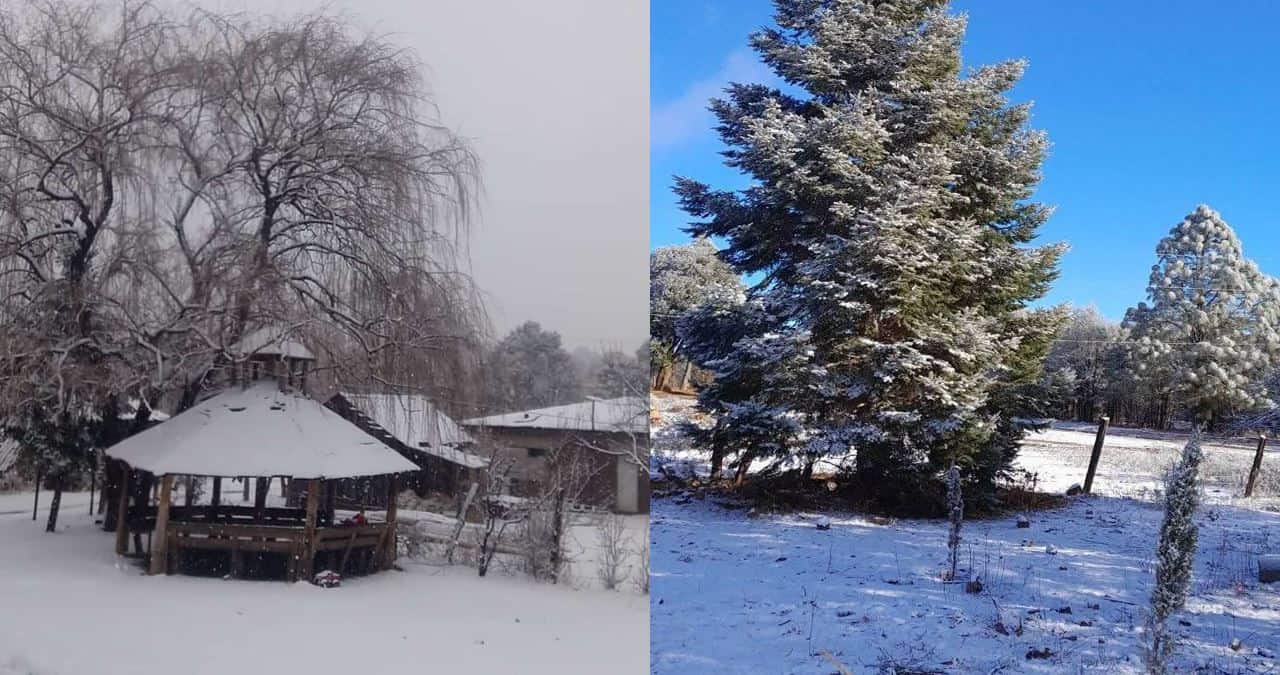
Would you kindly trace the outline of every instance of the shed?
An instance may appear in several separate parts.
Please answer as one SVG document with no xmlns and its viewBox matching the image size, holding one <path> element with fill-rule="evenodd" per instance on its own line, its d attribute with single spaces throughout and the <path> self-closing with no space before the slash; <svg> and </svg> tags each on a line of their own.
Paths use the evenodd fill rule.
<svg viewBox="0 0 1280 675">
<path fill-rule="evenodd" d="M 648 400 L 638 397 L 621 397 L 610 399 L 591 399 L 578 403 L 548 407 L 465 420 L 462 425 L 473 433 L 484 433 L 493 438 L 495 446 L 505 448 L 519 468 L 520 478 L 534 485 L 524 488 L 532 491 L 557 468 L 547 461 L 554 454 L 586 466 L 574 472 L 585 478 L 577 499 L 581 503 L 625 513 L 647 512 L 649 505 L 648 472 L 644 469 L 648 461 Z"/>
</svg>

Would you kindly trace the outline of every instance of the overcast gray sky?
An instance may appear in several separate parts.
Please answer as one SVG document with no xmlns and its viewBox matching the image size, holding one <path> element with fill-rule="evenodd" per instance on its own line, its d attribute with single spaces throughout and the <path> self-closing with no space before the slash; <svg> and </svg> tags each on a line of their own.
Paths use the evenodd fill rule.
<svg viewBox="0 0 1280 675">
<path fill-rule="evenodd" d="M 288 14 L 327 8 L 357 20 L 367 28 L 416 51 L 428 67 L 426 78 L 446 124 L 472 141 L 483 164 L 485 194 L 481 217 L 472 239 L 471 258 L 476 280 L 486 292 L 488 309 L 498 336 L 530 318 L 562 334 L 568 346 L 637 348 L 648 335 L 648 74 L 649 12 L 644 0 L 332 0 L 196 0 L 195 5 L 216 9 Z"/>
</svg>

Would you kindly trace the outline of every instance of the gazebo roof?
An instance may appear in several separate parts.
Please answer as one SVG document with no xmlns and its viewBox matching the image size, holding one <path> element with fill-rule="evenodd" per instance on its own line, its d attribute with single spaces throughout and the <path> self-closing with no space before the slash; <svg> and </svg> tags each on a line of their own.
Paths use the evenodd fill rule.
<svg viewBox="0 0 1280 675">
<path fill-rule="evenodd" d="M 238 355 L 253 355 L 310 360 L 315 360 L 315 354 L 298 340 L 278 326 L 268 326 L 252 332 L 246 335 L 231 347 L 231 352 Z"/>
<path fill-rule="evenodd" d="M 184 474 L 218 476 L 288 476 L 298 478 L 340 478 L 375 475 L 418 470 L 416 465 L 320 403 L 300 394 L 280 392 L 277 381 L 265 378 L 245 388 L 234 387 L 212 397 L 158 425 L 141 432 L 105 450 L 107 455 L 154 474 Z"/>
</svg>

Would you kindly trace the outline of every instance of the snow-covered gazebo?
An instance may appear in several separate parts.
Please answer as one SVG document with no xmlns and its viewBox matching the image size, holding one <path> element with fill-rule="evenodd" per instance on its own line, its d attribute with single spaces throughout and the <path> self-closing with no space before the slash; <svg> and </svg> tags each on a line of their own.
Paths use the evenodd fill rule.
<svg viewBox="0 0 1280 675">
<path fill-rule="evenodd" d="M 333 490 L 326 487 L 329 480 L 388 475 L 391 495 L 397 490 L 395 474 L 419 470 L 416 465 L 322 404 L 270 377 L 259 379 L 247 378 L 168 420 L 106 449 L 105 454 L 126 464 L 125 484 L 118 494 L 120 514 L 116 534 L 116 552 L 126 553 L 130 531 L 152 531 L 149 555 L 152 575 L 182 567 L 185 552 L 204 552 L 205 556 L 226 551 L 233 576 L 242 573 L 245 553 L 282 559 L 287 579 L 310 578 L 317 556 L 325 556 L 330 569 L 342 568 L 353 551 L 385 570 L 395 558 L 396 499 L 388 499 L 385 518 L 377 523 L 373 517 L 356 523 L 335 523 Z M 212 477 L 212 492 L 207 504 L 172 505 L 174 476 Z M 258 478 L 259 490 L 253 506 L 221 503 L 222 478 Z M 277 477 L 289 480 L 304 507 L 267 506 L 263 485 Z M 146 484 L 153 475 L 160 484 L 155 506 L 148 504 Z M 306 489 L 297 492 L 296 483 L 304 481 Z M 144 478 L 141 491 L 134 481 Z"/>
</svg>

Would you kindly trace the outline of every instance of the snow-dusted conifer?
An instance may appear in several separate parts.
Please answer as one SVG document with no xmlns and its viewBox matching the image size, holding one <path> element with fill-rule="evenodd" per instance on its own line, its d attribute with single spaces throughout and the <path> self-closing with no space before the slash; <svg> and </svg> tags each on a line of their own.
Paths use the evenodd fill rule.
<svg viewBox="0 0 1280 675">
<path fill-rule="evenodd" d="M 1037 372 L 1036 351 L 1022 349 L 1057 330 L 1054 322 L 1023 309 L 1046 291 L 1062 249 L 1030 246 L 1050 209 L 1027 201 L 1038 179 L 1047 139 L 1027 127 L 1029 106 L 1009 104 L 1004 95 L 1018 80 L 1025 65 L 1015 60 L 961 74 L 960 44 L 966 24 L 941 0 L 777 0 L 776 25 L 754 35 L 751 42 L 764 61 L 791 86 L 787 91 L 756 84 L 734 84 L 713 104 L 729 165 L 755 179 L 745 191 L 724 191 L 681 177 L 675 187 L 683 207 L 696 218 L 691 234 L 724 238 L 722 257 L 741 273 L 762 275 L 749 294 L 773 316 L 714 356 L 718 362 L 741 361 L 766 353 L 790 369 L 777 385 L 756 390 L 755 399 L 764 407 L 783 410 L 802 430 L 790 452 L 799 459 L 854 451 L 866 485 L 894 486 L 889 478 L 942 464 L 957 454 L 967 469 L 988 480 L 1008 458 L 1010 443 L 996 442 L 999 426 L 1017 415 L 993 403 L 991 393 L 1002 386 L 1019 386 L 1025 378 L 1005 379 L 1015 357 Z M 1019 395 L 1004 400 L 1022 405 Z M 709 412 L 722 415 L 712 400 Z"/>
<path fill-rule="evenodd" d="M 737 454 L 740 478 L 753 458 L 785 458 L 801 432 L 796 415 L 776 394 L 784 390 L 796 391 L 795 377 L 803 368 L 804 355 L 798 351 L 801 344 L 777 331 L 776 318 L 770 315 L 763 302 L 757 300 L 746 304 L 708 302 L 683 315 L 678 324 L 678 335 L 690 360 L 714 374 L 711 383 L 699 392 L 699 406 L 714 417 L 715 424 L 706 430 L 693 425 L 685 430 L 696 443 L 711 450 L 711 477 L 719 477 L 727 457 Z"/>
<path fill-rule="evenodd" d="M 1208 206 L 1202 205 L 1173 228 L 1157 247 L 1157 262 L 1152 268 L 1147 291 L 1150 304 L 1141 303 L 1126 314 L 1125 325 L 1133 332 L 1133 358 L 1139 378 L 1187 406 L 1197 421 L 1211 427 L 1235 411 L 1270 407 L 1264 380 L 1280 359 L 1280 290 L 1275 279 L 1262 273 L 1254 263 L 1244 257 L 1240 241 L 1225 221 Z"/>
<path fill-rule="evenodd" d="M 677 322 L 682 315 L 703 304 L 724 305 L 740 304 L 743 300 L 744 285 L 732 268 L 719 258 L 715 245 L 704 237 L 687 244 L 661 247 L 650 253 L 650 336 L 656 377 L 655 386 L 660 386 L 668 373 L 678 360 L 685 360 L 686 367 L 680 378 L 681 389 L 687 386 L 690 373 L 689 361 L 677 332 Z"/>
<path fill-rule="evenodd" d="M 1146 657 L 1148 668 L 1152 673 L 1162 673 L 1174 646 L 1173 637 L 1168 631 L 1167 620 L 1172 614 L 1184 606 L 1188 593 L 1197 543 L 1198 530 L 1193 518 L 1199 502 L 1198 483 L 1198 470 L 1203 456 L 1198 431 L 1184 447 L 1180 460 L 1165 477 L 1165 508 L 1156 555 L 1155 581 L 1151 597 L 1151 606 L 1147 624 L 1148 638 Z"/>
</svg>

